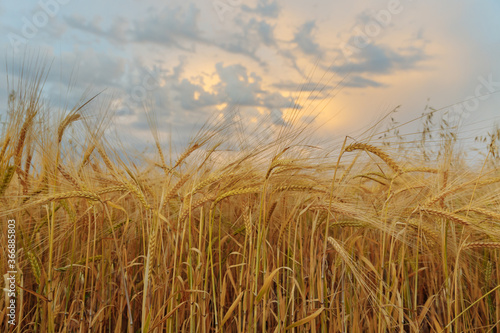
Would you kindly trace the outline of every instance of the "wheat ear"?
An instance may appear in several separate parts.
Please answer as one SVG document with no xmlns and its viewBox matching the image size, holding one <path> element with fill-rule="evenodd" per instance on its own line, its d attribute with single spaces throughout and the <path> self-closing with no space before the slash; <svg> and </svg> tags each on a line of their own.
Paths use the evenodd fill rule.
<svg viewBox="0 0 500 333">
<path fill-rule="evenodd" d="M 378 148 L 371 145 L 360 143 L 356 143 L 350 145 L 344 149 L 344 151 L 349 152 L 356 150 L 363 150 L 371 153 L 376 155 L 384 161 L 391 169 L 397 173 L 401 173 L 401 169 L 394 160 L 389 157 L 388 155 Z"/>
<path fill-rule="evenodd" d="M 41 274 L 41 268 L 38 260 L 32 251 L 27 251 L 27 256 L 30 263 L 33 274 L 35 277 L 36 281 L 39 285 L 40 282 Z"/>
<path fill-rule="evenodd" d="M 243 194 L 254 193 L 258 193 L 262 191 L 262 187 L 247 187 L 245 188 L 241 188 L 230 191 L 227 192 L 221 195 L 213 202 L 212 207 L 216 206 L 218 202 L 228 197 Z"/>
<path fill-rule="evenodd" d="M 45 198 L 27 204 L 27 206 L 40 205 L 53 201 L 58 200 L 72 198 L 83 198 L 94 201 L 99 201 L 101 200 L 99 196 L 92 192 L 86 191 L 69 191 L 71 192 L 66 192 L 49 196 Z"/>
<path fill-rule="evenodd" d="M 447 211 L 439 210 L 426 207 L 422 207 L 421 206 L 420 211 L 433 215 L 438 216 L 449 220 L 466 226 L 470 225 L 470 223 L 464 219 L 462 217 Z"/>
<path fill-rule="evenodd" d="M 14 157 L 15 155 L 14 164 L 16 167 L 20 167 L 21 163 L 22 156 L 24 143 L 29 129 L 36 114 L 36 112 L 31 112 L 26 119 L 22 127 L 19 135 L 19 139 L 15 150 Z"/>
<path fill-rule="evenodd" d="M 181 222 L 185 220 L 191 211 L 201 206 L 207 202 L 211 201 L 215 199 L 214 197 L 203 197 L 192 203 L 188 208 L 184 209 L 180 215 L 180 220 Z M 187 202 L 186 200 L 183 201 Z"/>
<path fill-rule="evenodd" d="M 185 151 L 178 159 L 174 166 L 171 168 L 174 169 L 177 167 L 187 158 L 197 149 L 201 146 L 200 145 L 196 143 Z"/>
<path fill-rule="evenodd" d="M 467 212 L 469 211 L 485 215 L 491 217 L 500 221 L 500 214 L 489 210 L 477 207 L 464 207 L 454 211 L 454 213 L 463 212 Z"/>
<path fill-rule="evenodd" d="M 439 170 L 435 168 L 423 167 L 416 167 L 414 168 L 406 168 L 402 170 L 402 173 L 421 172 L 424 173 L 439 173 Z"/>
<path fill-rule="evenodd" d="M 165 196 L 164 200 L 163 201 L 163 206 L 165 206 L 168 202 L 177 192 L 189 179 L 190 178 L 190 174 L 185 174 L 187 175 L 182 176 L 180 180 L 173 186 Z"/>
<path fill-rule="evenodd" d="M 62 140 L 62 137 L 66 128 L 72 123 L 80 119 L 80 114 L 69 114 L 69 115 L 65 117 L 65 118 L 60 124 L 58 128 L 58 142 L 59 144 Z"/>
<path fill-rule="evenodd" d="M 277 160 L 271 163 L 271 164 L 266 174 L 265 179 L 268 179 L 272 172 L 274 168 L 278 167 L 279 166 L 283 166 L 288 165 L 294 162 L 295 161 L 290 159 L 287 159 L 283 160 Z"/>
<path fill-rule="evenodd" d="M 124 186 L 131 192 L 132 192 L 141 203 L 146 210 L 149 210 L 151 207 L 147 202 L 145 197 L 141 190 L 137 187 L 127 181 L 123 181 Z"/>
<path fill-rule="evenodd" d="M 488 248 L 493 249 L 500 248 L 500 242 L 469 242 L 471 243 L 466 243 L 463 248 L 464 249 L 471 249 L 484 248 Z"/>
<path fill-rule="evenodd" d="M 100 195 L 112 192 L 124 191 L 128 191 L 128 187 L 127 187 L 123 185 L 118 185 L 120 186 L 115 186 L 109 187 L 96 191 L 96 194 Z"/>
<path fill-rule="evenodd" d="M 11 138 L 9 135 L 4 141 L 2 148 L 0 152 L 0 163 L 2 162 L 6 151 L 9 143 L 10 143 Z"/>
<path fill-rule="evenodd" d="M 12 165 L 7 167 L 2 179 L 2 181 L 0 185 L 0 196 L 2 196 L 7 188 L 10 182 L 11 181 L 16 170 L 16 166 Z"/>
</svg>

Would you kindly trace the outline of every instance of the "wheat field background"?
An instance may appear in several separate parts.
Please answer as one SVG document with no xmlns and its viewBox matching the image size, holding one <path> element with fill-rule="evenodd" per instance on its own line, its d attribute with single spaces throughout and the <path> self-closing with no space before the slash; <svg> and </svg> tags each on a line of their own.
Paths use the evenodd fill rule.
<svg viewBox="0 0 500 333">
<path fill-rule="evenodd" d="M 15 332 L 454 332 L 500 332 L 500 179 L 498 145 L 500 131 L 492 129 L 479 140 L 484 142 L 482 152 L 474 152 L 476 163 L 470 163 L 468 148 L 459 148 L 459 129 L 441 120 L 432 110 L 421 119 L 421 132 L 415 137 L 394 134 L 397 126 L 377 133 L 378 127 L 358 138 L 351 138 L 321 146 L 311 139 L 312 128 L 297 121 L 287 125 L 270 140 L 260 140 L 262 132 L 246 137 L 237 124 L 207 122 L 181 154 L 175 154 L 160 141 L 153 115 L 150 124 L 155 143 L 150 153 L 138 154 L 119 145 L 107 133 L 108 118 L 94 111 L 95 99 L 55 116 L 42 97 L 44 74 L 41 70 L 36 78 L 20 81 L 9 98 L 8 117 L 0 138 L 0 203 L 2 220 L 0 239 L 3 254 L 7 252 L 7 219 L 16 219 L 17 253 L 17 326 L 7 325 L 7 298 L 0 298 L 0 329 Z M 238 137 L 237 145 L 227 150 L 227 137 Z M 2 274 L 7 271 L 5 255 L 0 260 Z"/>
</svg>

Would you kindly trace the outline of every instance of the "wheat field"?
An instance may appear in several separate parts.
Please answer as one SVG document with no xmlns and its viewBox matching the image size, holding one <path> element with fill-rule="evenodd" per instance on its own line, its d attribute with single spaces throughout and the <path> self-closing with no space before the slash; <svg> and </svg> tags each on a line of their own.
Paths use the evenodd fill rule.
<svg viewBox="0 0 500 333">
<path fill-rule="evenodd" d="M 20 82 L 10 95 L 7 120 L 0 137 L 0 202 L 2 221 L 0 240 L 3 253 L 7 253 L 7 218 L 16 220 L 17 326 L 7 324 L 7 297 L 0 298 L 0 328 L 7 332 L 455 332 L 500 332 L 500 179 L 497 131 L 486 138 L 484 153 L 476 155 L 479 162 L 474 164 L 464 157 L 467 152 L 456 148 L 457 140 L 452 127 L 423 128 L 420 143 L 391 136 L 383 140 L 373 135 L 336 141 L 326 148 L 312 142 L 309 127 L 296 121 L 274 132 L 271 140 L 260 140 L 258 136 L 243 137 L 227 148 L 227 138 L 246 135 L 236 125 L 218 122 L 205 125 L 178 155 L 159 139 L 158 130 L 162 126 L 151 117 L 151 129 L 155 142 L 147 154 L 134 153 L 109 137 L 107 116 L 99 117 L 93 99 L 63 113 L 53 113 L 42 97 L 43 75 Z M 1 274 L 8 272 L 6 255 L 0 259 Z"/>
</svg>

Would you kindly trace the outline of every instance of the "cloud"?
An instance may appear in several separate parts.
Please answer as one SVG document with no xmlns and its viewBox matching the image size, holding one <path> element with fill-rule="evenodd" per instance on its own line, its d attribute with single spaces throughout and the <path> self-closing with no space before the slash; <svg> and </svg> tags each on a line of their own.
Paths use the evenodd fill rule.
<svg viewBox="0 0 500 333">
<path fill-rule="evenodd" d="M 199 14 L 199 10 L 192 2 L 186 10 L 181 7 L 167 7 L 159 12 L 154 8 L 151 9 L 147 17 L 134 21 L 132 31 L 133 40 L 137 42 L 142 42 L 147 41 L 164 45 L 174 45 L 183 48 L 181 41 L 186 39 L 194 41 L 199 41 L 201 32 L 198 28 L 197 18 Z"/>
<path fill-rule="evenodd" d="M 220 62 L 215 65 L 217 74 L 220 79 L 220 83 L 216 85 L 216 89 L 221 99 L 226 101 L 230 104 L 234 105 L 255 106 L 259 105 L 258 94 L 263 93 L 260 83 L 262 79 L 253 72 L 248 75 L 246 68 L 240 64 L 224 66 L 222 62 Z"/>
<path fill-rule="evenodd" d="M 118 16 L 113 18 L 111 23 L 108 28 L 103 27 L 103 23 L 105 20 L 99 15 L 93 17 L 92 20 L 88 20 L 78 14 L 74 14 L 64 18 L 65 23 L 72 28 L 96 35 L 97 36 L 108 39 L 112 42 L 125 43 L 130 39 L 129 32 L 130 34 L 130 23 L 128 19 Z"/>
<path fill-rule="evenodd" d="M 123 17 L 117 16 L 113 18 L 112 22 L 108 27 L 104 27 L 105 20 L 99 15 L 94 16 L 90 21 L 81 16 L 76 14 L 71 16 L 65 17 L 65 21 L 70 27 L 108 39 L 113 42 L 124 43 L 134 42 L 139 43 L 149 42 L 166 46 L 174 46 L 184 50 L 193 50 L 183 44 L 187 41 L 201 41 L 201 31 L 198 27 L 198 20 L 199 10 L 192 2 L 186 9 L 181 6 L 173 7 L 166 7 L 161 10 L 154 8 L 150 8 L 148 12 L 144 17 L 132 20 Z"/>
<path fill-rule="evenodd" d="M 181 7 L 168 7 L 159 12 L 156 9 L 152 8 L 148 17 L 135 21 L 134 24 L 133 35 L 136 41 L 149 41 L 164 44 L 176 43 L 179 38 L 185 38 L 194 40 L 198 40 L 201 32 L 198 28 L 197 18 L 200 11 L 192 2 L 186 10 Z"/>
<path fill-rule="evenodd" d="M 353 76 L 349 76 L 342 82 L 342 86 L 355 88 L 376 87 L 381 87 L 384 85 L 380 83 L 379 82 L 362 77 L 362 76 L 355 75 Z"/>
<path fill-rule="evenodd" d="M 305 54 L 314 55 L 321 55 L 320 45 L 314 41 L 313 32 L 316 28 L 316 24 L 314 19 L 303 24 L 298 30 L 295 34 L 293 41 Z"/>
<path fill-rule="evenodd" d="M 234 21 L 237 26 L 241 27 L 240 31 L 234 32 L 229 35 L 224 42 L 212 42 L 213 45 L 231 53 L 240 54 L 247 56 L 257 61 L 262 65 L 266 64 L 257 56 L 257 52 L 261 47 L 262 45 L 271 46 L 275 46 L 276 44 L 274 33 L 274 26 L 273 26 L 262 20 L 251 19 L 247 22 L 244 22 L 240 17 Z"/>
<path fill-rule="evenodd" d="M 280 90 L 290 91 L 297 92 L 307 92 L 324 91 L 328 91 L 333 89 L 333 85 L 326 85 L 322 83 L 317 82 L 313 82 L 299 83 L 291 81 L 283 81 L 273 84 L 272 86 Z"/>
<path fill-rule="evenodd" d="M 280 15 L 281 8 L 277 2 L 276 0 L 272 1 L 273 2 L 266 0 L 260 0 L 256 7 L 255 8 L 251 8 L 246 5 L 244 5 L 241 7 L 243 11 L 248 12 L 255 13 L 259 15 L 260 16 L 272 18 L 276 18 Z"/>
<path fill-rule="evenodd" d="M 346 64 L 340 65 L 334 65 L 329 68 L 330 70 L 340 74 L 349 73 L 364 73 L 387 74 L 400 70 L 406 70 L 415 68 L 418 63 L 428 58 L 423 49 L 410 47 L 410 48 L 399 49 L 398 52 L 393 50 L 387 46 L 371 44 L 369 44 L 364 47 L 359 49 L 350 57 L 350 61 Z"/>
<path fill-rule="evenodd" d="M 188 79 L 184 79 L 180 82 L 175 84 L 174 88 L 178 93 L 175 99 L 179 101 L 182 108 L 185 110 L 193 111 L 207 106 L 213 106 L 221 103 L 220 98 L 216 94 L 210 93 L 205 90 L 202 85 L 198 84 L 192 84 Z"/>
</svg>

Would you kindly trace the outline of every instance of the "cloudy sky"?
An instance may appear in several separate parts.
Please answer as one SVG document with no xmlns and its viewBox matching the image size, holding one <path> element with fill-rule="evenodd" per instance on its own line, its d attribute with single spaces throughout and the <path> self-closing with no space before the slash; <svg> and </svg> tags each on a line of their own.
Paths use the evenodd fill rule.
<svg viewBox="0 0 500 333">
<path fill-rule="evenodd" d="M 420 116 L 427 104 L 442 111 L 450 119 L 485 128 L 500 116 L 500 1 L 430 0 L 339 1 L 319 0 L 204 0 L 198 1 L 156 0 L 88 1 L 66 0 L 0 1 L 1 60 L 8 66 L 0 66 L 3 76 L 0 82 L 0 113 L 4 113 L 7 95 L 6 72 L 14 79 L 25 57 L 40 54 L 51 66 L 45 89 L 46 97 L 55 108 L 76 103 L 84 93 L 102 92 L 111 105 L 115 124 L 140 139 L 150 139 L 145 109 L 155 111 L 159 131 L 186 140 L 206 119 L 230 117 L 242 120 L 243 124 L 266 123 L 277 130 L 289 121 L 293 108 L 300 108 L 304 115 L 299 121 L 311 121 L 310 114 L 317 114 L 316 125 L 322 125 L 318 135 L 346 135 L 367 127 L 396 106 L 401 105 L 397 116 L 402 122 Z"/>
</svg>

